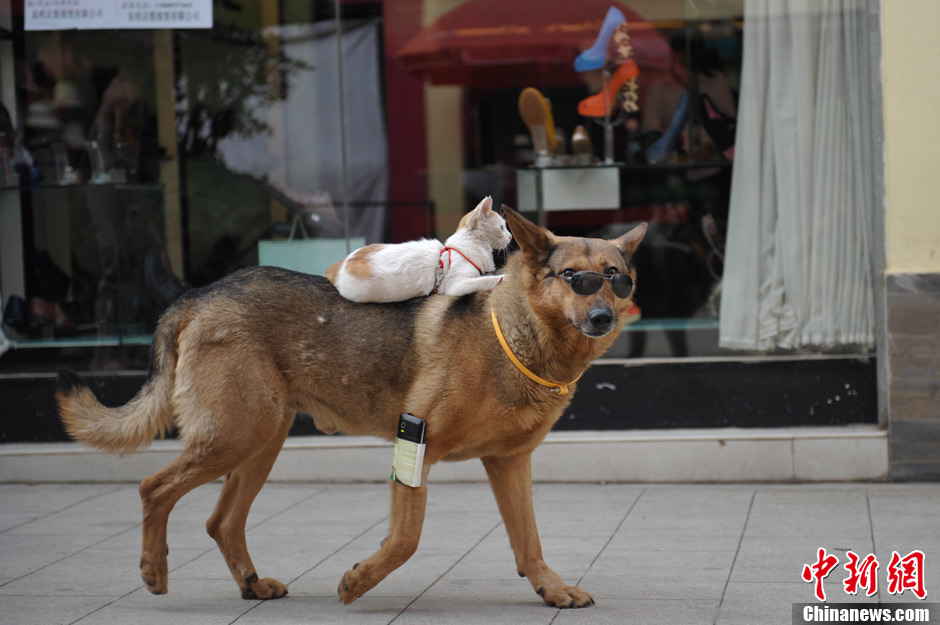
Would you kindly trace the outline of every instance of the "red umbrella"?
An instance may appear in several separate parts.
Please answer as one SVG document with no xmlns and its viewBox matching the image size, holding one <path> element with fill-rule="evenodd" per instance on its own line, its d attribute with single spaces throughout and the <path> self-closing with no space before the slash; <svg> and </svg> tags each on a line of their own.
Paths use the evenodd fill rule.
<svg viewBox="0 0 940 625">
<path fill-rule="evenodd" d="M 510 87 L 534 84 L 541 86 L 565 86 L 579 83 L 573 68 L 574 56 L 593 43 L 608 8 L 613 5 L 620 9 L 627 18 L 635 60 L 643 69 L 668 69 L 671 49 L 657 27 L 626 6 L 609 0 L 572 0 L 565 2 L 545 2 L 541 0 L 470 0 L 457 8 L 443 15 L 399 50 L 396 55 L 408 71 L 419 74 L 436 84 L 455 84 L 480 87 Z"/>
</svg>

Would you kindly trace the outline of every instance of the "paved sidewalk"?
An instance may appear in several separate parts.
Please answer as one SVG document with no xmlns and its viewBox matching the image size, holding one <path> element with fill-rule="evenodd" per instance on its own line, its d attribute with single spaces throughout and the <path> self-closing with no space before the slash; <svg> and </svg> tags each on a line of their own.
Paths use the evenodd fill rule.
<svg viewBox="0 0 940 625">
<path fill-rule="evenodd" d="M 516 576 L 512 555 L 492 497 L 485 484 L 432 484 L 427 520 L 418 555 L 350 607 L 337 603 L 334 588 L 347 567 L 372 552 L 386 533 L 386 485 L 268 484 L 256 502 L 250 518 L 249 544 L 260 574 L 288 582 L 291 595 L 278 601 L 242 601 L 217 549 L 203 530 L 219 489 L 217 483 L 197 489 L 179 503 L 170 521 L 170 592 L 154 597 L 141 588 L 137 568 L 140 533 L 139 505 L 135 485 L 0 485 L 0 625 L 164 625 L 434 624 L 622 624 L 790 624 L 791 603 L 812 601 L 812 586 L 799 580 L 802 563 L 814 561 L 817 547 L 824 546 L 840 557 L 840 566 L 825 582 L 832 601 L 853 600 L 841 590 L 846 549 L 878 555 L 881 598 L 891 549 L 905 554 L 916 548 L 940 557 L 940 484 L 732 485 L 651 485 L 545 484 L 535 486 L 537 512 L 547 562 L 570 582 L 577 582 L 594 595 L 597 607 L 562 611 L 543 606 L 527 581 Z M 927 568 L 928 601 L 940 600 L 940 570 Z"/>
</svg>

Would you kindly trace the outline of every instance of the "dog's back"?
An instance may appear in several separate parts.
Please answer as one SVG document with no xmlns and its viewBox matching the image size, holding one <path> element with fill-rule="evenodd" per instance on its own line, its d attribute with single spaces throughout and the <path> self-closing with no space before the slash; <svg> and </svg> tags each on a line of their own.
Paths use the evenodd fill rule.
<svg viewBox="0 0 940 625">
<path fill-rule="evenodd" d="M 205 398 L 247 394 L 246 386 L 283 387 L 286 405 L 278 407 L 280 413 L 312 412 L 322 430 L 335 431 L 336 411 L 342 414 L 348 432 L 374 434 L 376 414 L 388 415 L 388 424 L 381 433 L 391 435 L 399 409 L 414 373 L 413 339 L 415 316 L 423 300 L 413 300 L 394 304 L 362 306 L 343 299 L 327 279 L 272 267 L 253 267 L 232 274 L 208 287 L 189 291 L 164 313 L 155 332 L 150 379 L 132 401 L 119 408 L 104 408 L 89 390 L 75 375 L 63 374 L 57 395 L 66 428 L 72 437 L 110 452 L 128 452 L 150 443 L 154 436 L 176 426 L 185 440 L 215 435 L 226 411 Z M 208 389 L 195 404 L 190 398 L 196 386 Z"/>
</svg>

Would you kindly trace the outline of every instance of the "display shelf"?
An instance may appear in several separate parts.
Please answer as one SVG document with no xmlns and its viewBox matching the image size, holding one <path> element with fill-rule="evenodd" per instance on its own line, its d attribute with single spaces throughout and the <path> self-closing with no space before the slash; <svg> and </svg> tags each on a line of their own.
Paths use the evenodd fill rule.
<svg viewBox="0 0 940 625">
<path fill-rule="evenodd" d="M 38 185 L 28 186 L 14 185 L 16 186 L 0 186 L 0 191 L 23 191 L 30 192 L 50 190 L 101 188 L 110 188 L 130 190 L 162 190 L 162 185 L 158 184 L 114 183 L 84 183 L 63 185 L 43 183 Z"/>
<path fill-rule="evenodd" d="M 543 170 L 561 170 L 594 169 L 614 168 L 630 171 L 683 171 L 699 169 L 727 168 L 732 166 L 732 162 L 725 160 L 712 160 L 710 161 L 695 161 L 671 163 L 649 164 L 631 164 L 619 162 L 611 163 L 599 163 L 588 165 L 553 165 L 540 167 L 532 166 L 519 168 L 526 171 Z"/>
<path fill-rule="evenodd" d="M 621 208 L 621 172 L 648 174 L 731 168 L 731 162 L 724 160 L 708 160 L 657 164 L 599 163 L 588 165 L 577 165 L 573 164 L 523 167 L 516 170 L 516 183 L 518 195 L 518 207 L 519 211 L 536 212 L 536 222 L 541 226 L 547 226 L 546 213 L 558 211 L 601 210 L 617 210 Z"/>
<path fill-rule="evenodd" d="M 623 332 L 638 332 L 660 330 L 717 330 L 719 327 L 719 322 L 717 318 L 663 318 L 659 319 L 642 319 L 624 327 Z"/>
<path fill-rule="evenodd" d="M 82 347 L 108 347 L 132 345 L 151 345 L 153 336 L 149 334 L 128 334 L 124 335 L 106 335 L 83 337 L 67 337 L 57 338 L 11 339 L 13 349 L 69 348 Z"/>
</svg>

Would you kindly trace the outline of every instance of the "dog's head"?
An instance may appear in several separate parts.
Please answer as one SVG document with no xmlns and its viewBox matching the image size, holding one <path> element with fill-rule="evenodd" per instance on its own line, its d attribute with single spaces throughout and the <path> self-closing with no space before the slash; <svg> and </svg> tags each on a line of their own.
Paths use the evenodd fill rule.
<svg viewBox="0 0 940 625">
<path fill-rule="evenodd" d="M 507 223 L 521 251 L 523 282 L 532 310 L 547 323 L 560 327 L 568 324 L 590 338 L 600 338 L 621 327 L 632 304 L 637 276 L 631 259 L 647 230 L 645 222 L 620 237 L 612 240 L 589 238 L 556 236 L 546 229 L 538 226 L 508 207 L 504 207 Z M 602 283 L 596 274 L 604 277 Z M 613 287 L 617 277 L 617 290 Z M 599 282 L 601 287 L 593 291 Z"/>
</svg>

